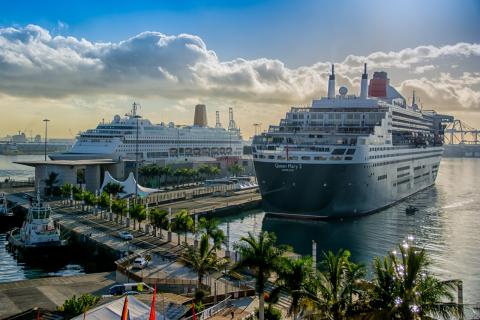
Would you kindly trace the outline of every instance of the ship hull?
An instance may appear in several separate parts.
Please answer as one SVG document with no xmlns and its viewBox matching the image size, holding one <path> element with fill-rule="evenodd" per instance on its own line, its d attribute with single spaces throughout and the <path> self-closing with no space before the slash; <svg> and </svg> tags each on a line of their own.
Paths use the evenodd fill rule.
<svg viewBox="0 0 480 320">
<path fill-rule="evenodd" d="M 440 157 L 428 158 L 430 159 L 414 160 L 408 162 L 410 174 L 406 177 L 398 178 L 398 168 L 406 164 L 399 165 L 373 166 L 366 164 L 305 164 L 289 162 L 279 163 L 255 161 L 255 168 L 264 206 L 267 212 L 294 218 L 338 218 L 359 216 L 371 213 L 388 206 L 421 190 L 435 183 Z M 422 169 L 413 170 L 418 167 Z"/>
</svg>

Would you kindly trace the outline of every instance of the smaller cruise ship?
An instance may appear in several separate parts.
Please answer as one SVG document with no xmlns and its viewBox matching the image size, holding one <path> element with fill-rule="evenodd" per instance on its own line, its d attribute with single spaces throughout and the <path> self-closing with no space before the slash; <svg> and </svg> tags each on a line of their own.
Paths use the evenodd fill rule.
<svg viewBox="0 0 480 320">
<path fill-rule="evenodd" d="M 8 244 L 12 248 L 21 251 L 30 255 L 38 255 L 36 254 L 47 255 L 57 253 L 65 248 L 66 248 L 67 242 L 61 239 L 60 229 L 55 226 L 52 217 L 52 211 L 50 206 L 42 202 L 39 194 L 37 191 L 37 198 L 33 201 L 31 206 L 28 211 L 26 218 L 21 228 L 16 228 L 10 231 L 7 235 Z"/>
<path fill-rule="evenodd" d="M 207 122 L 206 105 L 196 105 L 195 110 L 194 125 L 176 125 L 172 122 L 155 124 L 139 115 L 138 110 L 138 104 L 133 103 L 132 110 L 124 118 L 116 114 L 110 123 L 100 122 L 95 129 L 89 129 L 79 134 L 72 148 L 66 152 L 55 153 L 48 156 L 53 160 L 104 159 L 120 160 L 125 159 L 137 159 L 141 161 L 154 162 L 160 160 L 192 159 L 200 157 L 241 156 L 243 152 L 243 143 L 241 133 L 233 118 L 233 109 L 229 108 L 229 124 L 226 130 L 220 122 L 219 111 L 216 112 L 216 122 L 215 127 L 209 127 Z"/>
</svg>

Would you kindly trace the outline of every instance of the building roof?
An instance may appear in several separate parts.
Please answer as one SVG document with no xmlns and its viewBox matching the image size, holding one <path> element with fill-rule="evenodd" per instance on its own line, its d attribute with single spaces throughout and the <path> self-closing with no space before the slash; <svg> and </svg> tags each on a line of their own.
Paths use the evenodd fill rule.
<svg viewBox="0 0 480 320">
<path fill-rule="evenodd" d="M 80 320 L 84 319 L 95 320 L 115 320 L 120 319 L 122 314 L 125 299 L 126 298 L 122 297 L 118 299 L 99 306 L 86 312 L 85 316 L 82 314 L 72 319 L 74 320 Z M 150 307 L 138 300 L 133 296 L 128 296 L 128 300 L 129 320 L 140 320 L 149 319 Z M 157 312 L 156 317 L 157 320 L 168 320 Z"/>
<path fill-rule="evenodd" d="M 46 165 L 69 166 L 74 166 L 97 165 L 101 165 L 116 164 L 119 162 L 109 159 L 90 159 L 86 160 L 48 160 L 46 161 L 42 160 L 20 161 L 16 161 L 13 163 L 29 166 L 35 167 L 41 165 Z"/>
</svg>

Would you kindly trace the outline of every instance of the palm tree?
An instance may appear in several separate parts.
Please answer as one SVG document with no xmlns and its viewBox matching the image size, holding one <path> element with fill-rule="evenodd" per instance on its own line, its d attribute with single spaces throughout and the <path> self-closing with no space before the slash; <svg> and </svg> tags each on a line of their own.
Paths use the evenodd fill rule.
<svg viewBox="0 0 480 320">
<path fill-rule="evenodd" d="M 352 296 L 355 295 L 359 296 L 363 294 L 359 282 L 365 274 L 365 267 L 360 265 L 355 264 L 349 260 L 350 256 L 350 251 L 341 249 L 336 255 L 332 252 L 324 253 L 324 258 L 320 265 L 322 270 L 319 274 L 316 286 L 317 294 L 312 300 L 316 305 L 317 316 L 335 320 L 342 319 L 347 319 L 352 316 L 353 310 L 358 307 L 353 304 Z"/>
<path fill-rule="evenodd" d="M 116 221 L 118 224 L 118 218 L 119 216 L 123 219 L 124 214 L 127 212 L 127 204 L 125 200 L 121 199 L 117 199 L 112 202 L 112 210 L 116 215 Z"/>
<path fill-rule="evenodd" d="M 275 284 L 275 289 L 271 292 L 270 297 L 274 298 L 281 290 L 285 290 L 292 298 L 292 300 L 289 311 L 289 315 L 293 315 L 294 320 L 301 314 L 303 307 L 309 305 L 310 299 L 315 293 L 314 284 L 315 282 L 316 270 L 313 265 L 313 261 L 311 257 L 303 257 L 298 259 L 290 258 L 281 258 L 278 270 L 276 271 L 277 277 Z"/>
<path fill-rule="evenodd" d="M 275 234 L 263 231 L 257 238 L 250 232 L 247 237 L 242 237 L 239 243 L 235 244 L 235 248 L 240 254 L 241 259 L 240 260 L 235 267 L 235 269 L 248 268 L 254 272 L 256 280 L 256 287 L 259 300 L 259 319 L 264 320 L 265 309 L 264 306 L 264 300 L 265 284 L 272 272 L 278 268 L 280 258 L 286 249 L 275 246 L 276 239 Z"/>
<path fill-rule="evenodd" d="M 208 234 L 204 233 L 201 238 L 198 249 L 191 245 L 186 245 L 186 249 L 183 254 L 183 258 L 188 265 L 192 267 L 197 273 L 198 279 L 198 284 L 199 288 L 202 285 L 203 277 L 207 274 L 211 272 L 220 270 L 220 268 L 226 264 L 226 260 L 218 257 L 215 251 L 215 246 L 210 247 Z"/>
<path fill-rule="evenodd" d="M 177 213 L 173 225 L 178 235 L 178 244 L 180 244 L 180 233 L 184 233 L 185 237 L 185 243 L 187 243 L 187 235 L 188 231 L 192 231 L 193 229 L 193 225 L 194 223 L 192 218 L 187 210 L 184 209 Z"/>
<path fill-rule="evenodd" d="M 95 205 L 97 200 L 95 194 L 91 193 L 93 192 L 85 191 L 83 194 L 83 200 L 84 200 L 86 205 L 91 207 Z"/>
<path fill-rule="evenodd" d="M 148 185 L 150 186 L 153 185 L 153 181 L 158 174 L 159 169 L 158 165 L 154 164 L 146 164 L 148 165 L 143 165 L 143 166 L 139 168 L 139 174 L 148 181 Z"/>
<path fill-rule="evenodd" d="M 68 199 L 70 196 L 73 190 L 73 185 L 71 184 L 65 183 L 67 184 L 62 185 L 60 189 L 61 194 L 64 198 Z"/>
<path fill-rule="evenodd" d="M 100 196 L 98 200 L 98 205 L 104 210 L 105 210 L 109 207 L 110 201 L 110 199 L 109 194 L 108 194 L 105 192 L 103 192 Z"/>
<path fill-rule="evenodd" d="M 232 164 L 232 165 L 228 167 L 228 171 L 234 176 L 236 176 L 241 173 L 243 172 L 243 167 L 236 163 L 237 164 Z"/>
<path fill-rule="evenodd" d="M 172 168 L 170 166 L 166 166 L 162 168 L 161 169 L 161 173 L 160 171 L 161 176 L 165 176 L 165 185 L 167 185 L 168 179 L 168 177 L 172 175 Z"/>
<path fill-rule="evenodd" d="M 214 176 L 214 177 L 220 174 L 221 171 L 219 167 L 215 166 L 210 166 L 210 170 L 209 174 L 210 176 Z"/>
<path fill-rule="evenodd" d="M 154 225 L 155 231 L 155 236 L 158 228 L 160 229 L 160 238 L 163 238 L 162 231 L 162 229 L 168 229 L 169 226 L 168 211 L 163 209 L 155 208 L 150 211 L 149 218 L 150 216 L 150 222 Z"/>
<path fill-rule="evenodd" d="M 53 190 L 53 187 L 59 182 L 57 178 L 58 178 L 59 174 L 55 172 L 51 172 L 47 175 L 49 176 L 44 180 L 46 188 L 46 194 L 51 195 Z"/>
<path fill-rule="evenodd" d="M 374 262 L 374 272 L 373 287 L 369 294 L 370 301 L 373 312 L 378 317 L 397 319 L 422 319 L 431 317 L 449 319 L 453 317 L 463 318 L 463 312 L 462 307 L 454 302 L 453 291 L 456 285 L 455 281 L 441 281 L 428 272 L 431 263 L 424 249 L 406 245 L 399 245 L 399 253 L 392 252 L 382 259 L 376 258 Z"/>
<path fill-rule="evenodd" d="M 103 188 L 103 192 L 105 192 L 109 194 L 112 194 L 115 198 L 120 192 L 121 194 L 124 190 L 124 188 L 121 184 L 117 183 L 110 182 Z"/>
<path fill-rule="evenodd" d="M 215 249 L 219 249 L 225 238 L 225 236 L 223 232 L 219 227 L 220 222 L 219 220 L 214 218 L 210 219 L 206 219 L 205 217 L 201 217 L 199 220 L 199 227 L 198 225 L 199 230 L 203 230 L 207 235 L 209 237 L 213 240 L 215 248 Z"/>
<path fill-rule="evenodd" d="M 139 224 L 139 229 L 140 227 L 141 221 L 145 220 L 146 216 L 146 214 L 145 207 L 141 204 L 132 204 L 134 205 L 130 206 L 129 211 L 130 216 L 134 221 L 134 231 L 136 228 L 136 223 L 138 220 Z"/>
</svg>

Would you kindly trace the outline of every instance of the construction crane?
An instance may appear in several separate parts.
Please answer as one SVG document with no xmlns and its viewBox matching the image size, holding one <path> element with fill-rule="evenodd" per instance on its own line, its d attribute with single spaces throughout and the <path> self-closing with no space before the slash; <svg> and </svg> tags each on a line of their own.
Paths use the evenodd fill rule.
<svg viewBox="0 0 480 320">
<path fill-rule="evenodd" d="M 480 130 L 476 129 L 471 126 L 460 120 L 454 120 L 453 122 L 449 123 L 445 129 L 444 142 L 446 144 L 464 144 L 479 145 L 479 136 Z"/>
</svg>

